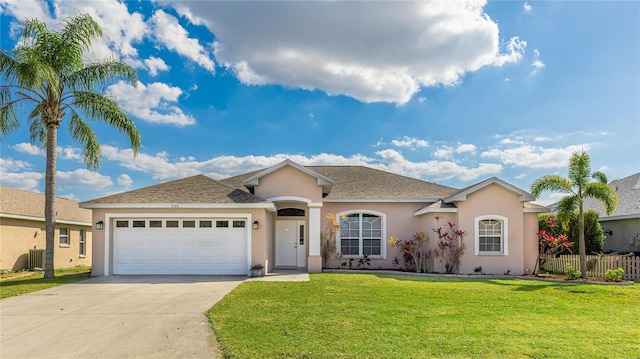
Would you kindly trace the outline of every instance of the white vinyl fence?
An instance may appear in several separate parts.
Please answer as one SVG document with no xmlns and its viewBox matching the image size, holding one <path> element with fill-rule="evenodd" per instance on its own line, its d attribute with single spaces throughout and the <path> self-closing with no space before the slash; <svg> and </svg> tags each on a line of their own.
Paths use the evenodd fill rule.
<svg viewBox="0 0 640 359">
<path fill-rule="evenodd" d="M 640 280 L 640 256 L 615 254 L 607 255 L 590 255 L 586 256 L 587 262 L 587 277 L 600 277 L 604 278 L 606 270 L 615 269 L 619 267 L 624 270 L 624 279 L 637 281 Z M 575 268 L 579 270 L 580 268 L 579 255 L 562 255 L 556 258 L 552 256 L 547 256 L 544 261 L 542 267 L 545 271 L 555 273 L 565 273 L 565 266 L 567 262 Z"/>
</svg>

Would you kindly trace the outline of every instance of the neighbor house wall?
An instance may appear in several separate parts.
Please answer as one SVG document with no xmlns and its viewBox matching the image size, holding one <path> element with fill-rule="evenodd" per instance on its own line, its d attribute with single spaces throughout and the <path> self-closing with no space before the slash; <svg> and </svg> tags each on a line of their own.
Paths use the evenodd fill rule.
<svg viewBox="0 0 640 359">
<path fill-rule="evenodd" d="M 600 221 L 603 231 L 612 231 L 611 235 L 605 233 L 605 237 L 603 250 L 607 252 L 611 251 L 623 253 L 640 251 L 640 218 L 631 218 L 627 219 Z"/>
<path fill-rule="evenodd" d="M 38 221 L 9 218 L 0 218 L 0 269 L 9 269 L 15 271 L 22 270 L 27 268 L 27 255 L 30 249 L 38 248 L 39 249 L 46 249 L 45 226 L 44 222 Z M 91 265 L 91 244 L 92 244 L 90 227 L 67 224 L 56 224 L 54 244 L 54 268 L 65 268 L 74 267 L 78 265 Z M 85 229 L 85 235 L 86 255 L 82 257 L 79 253 L 79 229 Z M 59 227 L 69 228 L 69 245 L 61 245 L 59 239 Z"/>
<path fill-rule="evenodd" d="M 524 220 L 523 204 L 519 199 L 519 195 L 515 194 L 496 184 L 491 184 L 468 195 L 465 201 L 455 202 L 458 209 L 457 226 L 466 232 L 465 242 L 467 243 L 467 248 L 461 258 L 459 273 L 464 274 L 473 274 L 476 267 L 482 267 L 482 273 L 503 275 L 508 269 L 512 275 L 523 275 L 525 268 L 524 262 L 525 242 L 524 230 L 526 230 Z M 475 254 L 475 238 L 476 234 L 475 225 L 475 218 L 488 215 L 506 217 L 508 221 L 508 254 Z"/>
<path fill-rule="evenodd" d="M 251 264 L 261 263 L 264 265 L 271 265 L 267 263 L 269 247 L 265 242 L 272 230 L 271 221 L 267 219 L 267 210 L 259 208 L 248 209 L 238 208 L 208 209 L 204 208 L 182 208 L 178 209 L 172 208 L 163 209 L 139 208 L 109 208 L 107 209 L 93 209 L 93 223 L 103 220 L 105 228 L 109 227 L 109 274 L 112 274 L 113 268 L 113 236 L 116 217 L 111 217 L 111 223 L 105 222 L 105 214 L 122 214 L 124 218 L 128 214 L 138 214 L 142 213 L 147 214 L 151 217 L 155 215 L 187 214 L 200 215 L 205 214 L 214 217 L 218 214 L 251 214 L 251 219 L 247 225 L 251 230 Z M 92 258 L 93 256 L 92 276 L 100 276 L 105 275 L 104 268 L 105 230 L 95 230 L 94 227 Z M 252 229 L 252 222 L 257 220 L 259 223 L 259 230 Z"/>
</svg>

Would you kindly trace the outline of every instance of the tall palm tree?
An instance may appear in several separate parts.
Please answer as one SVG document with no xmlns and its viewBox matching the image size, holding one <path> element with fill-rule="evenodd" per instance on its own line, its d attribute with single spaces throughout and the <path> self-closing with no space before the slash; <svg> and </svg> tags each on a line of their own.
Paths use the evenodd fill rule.
<svg viewBox="0 0 640 359">
<path fill-rule="evenodd" d="M 134 84 L 138 81 L 134 69 L 120 61 L 105 60 L 88 63 L 83 62 L 83 54 L 89 49 L 92 40 L 102 36 L 102 28 L 87 14 L 78 14 L 63 21 L 59 30 L 51 30 L 40 20 L 32 19 L 25 22 L 19 45 L 12 50 L 0 49 L 0 70 L 3 82 L 0 86 L 0 140 L 21 126 L 16 111 L 18 105 L 27 105 L 30 111 L 25 118 L 29 125 L 31 144 L 42 143 L 46 148 L 45 203 L 46 248 L 45 277 L 54 277 L 54 252 L 57 131 L 64 121 L 72 138 L 81 145 L 85 162 L 89 169 L 98 169 L 101 155 L 100 146 L 95 133 L 86 121 L 106 123 L 128 137 L 136 155 L 140 145 L 140 135 L 134 123 L 121 109 L 114 99 L 103 93 L 108 82 L 120 78 Z"/>
<path fill-rule="evenodd" d="M 617 205 L 618 199 L 616 192 L 607 185 L 607 179 L 604 173 L 598 171 L 591 173 L 590 158 L 584 151 L 573 153 L 570 160 L 567 178 L 556 175 L 548 175 L 540 178 L 533 182 L 530 189 L 532 194 L 537 198 L 543 191 L 547 190 L 567 193 L 568 195 L 559 202 L 558 208 L 559 214 L 566 215 L 578 209 L 579 251 L 581 276 L 586 279 L 586 250 L 584 230 L 584 218 L 583 203 L 585 198 L 593 198 L 602 202 L 608 215 L 614 211 Z M 596 182 L 590 182 L 590 178 L 596 179 Z"/>
</svg>

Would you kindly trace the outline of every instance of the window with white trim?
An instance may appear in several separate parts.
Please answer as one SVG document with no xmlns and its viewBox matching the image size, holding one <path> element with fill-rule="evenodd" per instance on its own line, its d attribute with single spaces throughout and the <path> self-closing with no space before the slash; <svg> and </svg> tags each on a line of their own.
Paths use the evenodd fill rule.
<svg viewBox="0 0 640 359">
<path fill-rule="evenodd" d="M 340 240 L 339 238 L 340 251 L 343 255 L 350 256 L 361 256 L 365 255 L 374 256 L 383 256 L 383 217 L 375 214 L 363 213 L 352 213 L 340 216 Z"/>
<path fill-rule="evenodd" d="M 475 219 L 475 254 L 487 254 L 508 255 L 508 220 L 506 217 L 498 216 L 482 216 Z"/>
<path fill-rule="evenodd" d="M 59 244 L 62 246 L 69 246 L 70 244 L 69 232 L 69 228 L 65 227 L 60 227 L 59 230 Z"/>
<path fill-rule="evenodd" d="M 79 232 L 79 256 L 83 257 L 86 256 L 86 232 L 84 229 L 80 229 Z"/>
</svg>

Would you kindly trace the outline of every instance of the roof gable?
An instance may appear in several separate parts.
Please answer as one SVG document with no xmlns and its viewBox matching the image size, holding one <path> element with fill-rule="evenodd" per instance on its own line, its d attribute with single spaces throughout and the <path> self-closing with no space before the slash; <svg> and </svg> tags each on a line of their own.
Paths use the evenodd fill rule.
<svg viewBox="0 0 640 359">
<path fill-rule="evenodd" d="M 243 180 L 242 183 L 245 186 L 249 188 L 259 185 L 259 180 L 263 177 L 277 171 L 282 168 L 286 166 L 290 166 L 316 179 L 318 185 L 323 187 L 323 192 L 328 193 L 331 189 L 333 182 L 332 180 L 308 168 L 298 164 L 290 159 L 286 159 L 278 164 L 268 168 Z"/>
<path fill-rule="evenodd" d="M 497 177 L 493 177 L 486 180 L 476 184 L 470 186 L 460 190 L 448 197 L 443 200 L 446 202 L 451 202 L 466 201 L 467 196 L 486 187 L 494 184 L 500 186 L 518 196 L 521 202 L 528 202 L 532 201 L 536 198 L 531 194 L 498 178 Z"/>
<path fill-rule="evenodd" d="M 125 204 L 209 204 L 213 203 L 222 204 L 237 204 L 266 203 L 266 201 L 248 192 L 228 185 L 203 175 L 194 176 L 159 184 L 109 196 L 103 197 L 79 204 L 85 208 L 92 208 L 102 205 Z"/>
</svg>

